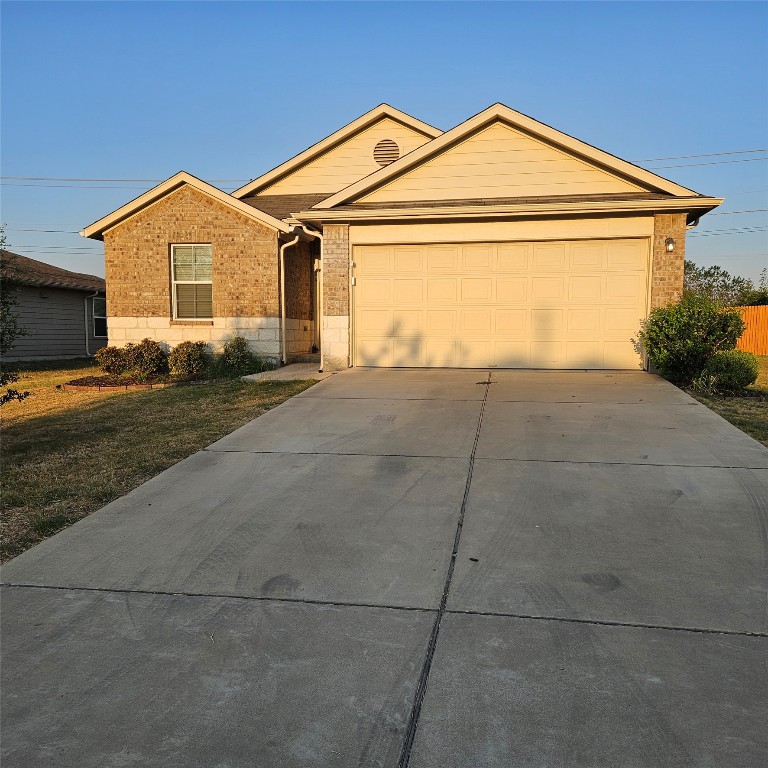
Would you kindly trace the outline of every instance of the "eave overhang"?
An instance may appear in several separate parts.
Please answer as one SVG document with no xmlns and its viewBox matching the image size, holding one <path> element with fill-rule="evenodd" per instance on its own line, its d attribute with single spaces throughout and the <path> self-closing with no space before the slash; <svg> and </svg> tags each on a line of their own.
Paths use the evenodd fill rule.
<svg viewBox="0 0 768 768">
<path fill-rule="evenodd" d="M 723 203 L 723 199 L 698 196 L 692 198 L 678 198 L 646 200 L 540 203 L 512 204 L 508 203 L 458 206 L 454 205 L 422 207 L 356 208 L 318 210 L 314 209 L 293 214 L 291 220 L 318 226 L 327 223 L 360 223 L 386 221 L 432 221 L 464 219 L 519 218 L 621 214 L 644 214 L 684 212 L 688 214 L 689 221 L 697 219 Z"/>
<path fill-rule="evenodd" d="M 290 225 L 236 199 L 230 195 L 186 172 L 181 171 L 155 187 L 108 215 L 88 226 L 80 232 L 81 236 L 101 241 L 105 232 L 123 222 L 140 211 L 171 193 L 184 186 L 189 186 L 248 217 L 268 226 L 282 233 L 290 233 Z"/>
</svg>

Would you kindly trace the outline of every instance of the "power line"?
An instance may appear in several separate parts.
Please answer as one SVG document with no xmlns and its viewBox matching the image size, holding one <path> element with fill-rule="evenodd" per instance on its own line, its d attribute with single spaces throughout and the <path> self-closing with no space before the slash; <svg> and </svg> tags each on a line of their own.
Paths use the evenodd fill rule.
<svg viewBox="0 0 768 768">
<path fill-rule="evenodd" d="M 683 156 L 663 157 L 632 161 L 635 162 L 650 162 L 681 159 L 688 159 L 704 157 L 712 157 L 729 155 L 755 153 L 768 152 L 768 149 L 751 149 L 749 150 L 733 151 Z"/>
<path fill-rule="evenodd" d="M 29 181 L 54 181 L 77 182 L 118 182 L 135 183 L 139 182 L 158 183 L 168 180 L 166 179 L 136 179 L 94 178 L 46 177 L 8 176 L 0 176 L 0 180 Z M 246 183 L 253 179 L 207 179 L 208 182 Z"/>
<path fill-rule="evenodd" d="M 726 215 L 745 214 L 759 212 L 763 212 L 768 211 L 768 209 L 752 209 L 750 210 L 744 210 L 723 212 L 711 213 L 712 216 Z"/>
<path fill-rule="evenodd" d="M 4 231 L 27 232 L 57 233 L 79 234 L 79 231 L 74 231 L 51 229 L 18 228 L 7 227 Z"/>
<path fill-rule="evenodd" d="M 695 167 L 716 165 L 723 164 L 744 163 L 749 162 L 764 161 L 768 160 L 768 157 L 763 157 L 761 158 L 754 158 L 734 160 L 716 161 L 700 163 L 685 164 L 662 166 L 657 166 L 649 168 L 648 170 L 679 168 Z"/>
</svg>

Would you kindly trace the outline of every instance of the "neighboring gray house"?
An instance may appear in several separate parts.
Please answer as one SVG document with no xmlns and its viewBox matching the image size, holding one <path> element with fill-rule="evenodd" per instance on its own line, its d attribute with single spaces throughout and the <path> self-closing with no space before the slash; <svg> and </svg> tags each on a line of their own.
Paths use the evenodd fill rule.
<svg viewBox="0 0 768 768">
<path fill-rule="evenodd" d="M 19 284 L 17 314 L 20 327 L 27 330 L 29 334 L 18 337 L 12 350 L 3 358 L 8 361 L 71 358 L 89 356 L 107 343 L 105 280 L 97 276 L 73 272 L 4 250 L 3 255 L 13 273 L 13 281 Z"/>
</svg>

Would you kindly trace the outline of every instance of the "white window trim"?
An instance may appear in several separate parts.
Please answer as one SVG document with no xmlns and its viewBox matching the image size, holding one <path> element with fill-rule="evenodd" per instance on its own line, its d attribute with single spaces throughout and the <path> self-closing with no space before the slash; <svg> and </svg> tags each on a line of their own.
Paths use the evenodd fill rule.
<svg viewBox="0 0 768 768">
<path fill-rule="evenodd" d="M 212 243 L 171 243 L 169 255 L 170 263 L 171 291 L 172 305 L 172 319 L 187 322 L 211 322 L 214 317 L 179 318 L 177 314 L 176 284 L 189 284 L 194 285 L 199 284 L 212 285 L 213 281 L 195 281 L 175 280 L 174 261 L 174 251 L 175 247 L 187 247 L 206 246 L 210 247 L 212 252 Z"/>
<path fill-rule="evenodd" d="M 106 301 L 105 297 L 97 297 L 92 297 L 91 312 L 91 318 L 93 334 L 93 338 L 98 339 L 108 338 L 108 325 L 107 328 L 107 334 L 101 336 L 96 333 L 96 325 L 95 323 L 96 319 L 102 319 L 105 321 L 105 325 L 107 324 Z M 105 311 L 104 315 L 97 315 L 95 312 L 95 301 L 97 300 L 104 301 Z"/>
</svg>

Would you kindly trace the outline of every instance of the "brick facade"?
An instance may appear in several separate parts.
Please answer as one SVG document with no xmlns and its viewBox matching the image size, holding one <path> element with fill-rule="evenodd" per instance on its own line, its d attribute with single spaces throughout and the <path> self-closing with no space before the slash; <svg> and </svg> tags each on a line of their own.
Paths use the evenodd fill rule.
<svg viewBox="0 0 768 768">
<path fill-rule="evenodd" d="M 686 221 L 686 214 L 677 213 L 673 214 L 656 214 L 654 224 L 653 247 L 652 257 L 650 309 L 666 306 L 675 302 L 682 296 L 685 253 Z M 670 237 L 675 240 L 675 250 L 671 254 L 666 251 L 665 240 Z"/>
<path fill-rule="evenodd" d="M 313 266 L 312 244 L 305 242 L 300 242 L 285 250 L 286 290 L 286 344 L 288 357 L 310 352 L 313 344 L 314 310 L 313 302 L 314 298 L 313 284 L 315 277 Z"/>
<path fill-rule="evenodd" d="M 349 367 L 349 320 L 350 310 L 349 277 L 350 248 L 349 241 L 349 226 L 345 224 L 325 224 L 324 229 L 323 258 L 323 316 L 322 339 L 324 370 L 339 370 Z"/>
<path fill-rule="evenodd" d="M 244 335 L 257 353 L 276 359 L 279 348 L 279 272 L 277 231 L 234 210 L 190 187 L 184 186 L 104 233 L 110 343 L 119 345 L 149 337 L 172 346 L 185 340 L 205 340 L 215 348 L 234 335 Z M 213 321 L 176 321 L 172 319 L 170 244 L 211 243 L 213 259 L 212 280 Z"/>
<path fill-rule="evenodd" d="M 126 317 L 171 317 L 170 244 L 189 243 L 211 243 L 213 256 L 213 317 L 279 317 L 279 295 L 277 241 L 276 231 L 233 210 L 190 187 L 182 187 L 104 233 L 108 309 L 110 315 Z"/>
</svg>

